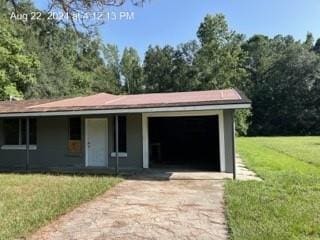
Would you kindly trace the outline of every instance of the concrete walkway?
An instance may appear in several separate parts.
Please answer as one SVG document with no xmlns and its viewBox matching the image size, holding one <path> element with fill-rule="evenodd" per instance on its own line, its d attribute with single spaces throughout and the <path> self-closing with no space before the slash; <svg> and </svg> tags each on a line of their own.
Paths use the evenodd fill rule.
<svg viewBox="0 0 320 240">
<path fill-rule="evenodd" d="M 254 180 L 257 181 L 262 181 L 262 179 L 256 175 L 256 173 L 246 167 L 244 163 L 238 154 L 236 156 L 236 179 L 242 181 Z"/>
<path fill-rule="evenodd" d="M 227 239 L 227 229 L 224 214 L 223 189 L 224 180 L 145 180 L 141 179 L 131 180 L 126 180 L 96 199 L 75 209 L 51 224 L 41 229 L 30 238 L 42 240 L 48 239 L 57 240 L 75 239 L 79 240 L 84 239 L 93 239 L 98 240 L 107 239 L 109 240 L 116 239 L 215 239 L 220 240 Z"/>
<path fill-rule="evenodd" d="M 213 239 L 222 240 L 227 239 L 228 235 L 225 217 L 223 196 L 224 190 L 224 179 L 232 179 L 233 175 L 224 173 L 210 172 L 157 170 L 151 170 L 131 176 L 126 180 L 96 199 L 77 208 L 45 227 L 41 229 L 28 239 L 37 240 L 65 240 L 72 239 L 76 240 L 129 239 L 137 240 L 144 239 L 197 239 L 202 240 Z M 241 160 L 237 155 L 237 180 L 262 180 L 244 166 Z"/>
</svg>

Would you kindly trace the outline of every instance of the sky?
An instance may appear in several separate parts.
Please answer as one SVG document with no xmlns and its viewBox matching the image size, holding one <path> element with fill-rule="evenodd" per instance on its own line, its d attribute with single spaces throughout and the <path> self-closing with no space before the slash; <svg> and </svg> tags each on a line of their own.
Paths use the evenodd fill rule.
<svg viewBox="0 0 320 240">
<path fill-rule="evenodd" d="M 230 28 L 249 37 L 255 34 L 263 34 L 272 37 L 278 34 L 292 35 L 297 39 L 304 40 L 307 32 L 312 32 L 315 38 L 320 37 L 320 0 L 148 0 L 146 4 L 142 7 L 135 7 L 127 0 L 128 4 L 115 8 L 109 8 L 104 11 L 109 14 L 109 20 L 103 25 L 99 27 L 99 32 L 104 42 L 118 45 L 119 49 L 122 51 L 124 47 L 129 46 L 136 48 L 142 58 L 149 45 L 158 45 L 162 46 L 168 44 L 175 46 L 181 43 L 196 39 L 196 33 L 199 26 L 206 14 L 212 14 L 221 13 L 225 15 Z M 40 8 L 44 8 L 46 5 L 45 1 L 37 0 L 34 3 Z"/>
</svg>

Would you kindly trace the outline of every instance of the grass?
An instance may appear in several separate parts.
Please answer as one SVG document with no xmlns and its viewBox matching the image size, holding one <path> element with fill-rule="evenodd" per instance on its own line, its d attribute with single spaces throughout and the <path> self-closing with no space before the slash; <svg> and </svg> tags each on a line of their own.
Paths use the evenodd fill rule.
<svg viewBox="0 0 320 240">
<path fill-rule="evenodd" d="M 0 239 L 12 239 L 22 237 L 27 235 L 73 208 L 84 202 L 92 199 L 106 191 L 120 181 L 120 179 L 111 177 L 101 176 L 77 176 L 55 175 L 50 175 L 32 174 L 28 175 L 12 174 L 0 174 Z"/>
<path fill-rule="evenodd" d="M 320 137 L 271 137 L 267 138 L 266 136 L 262 138 L 253 138 L 255 142 L 257 142 L 262 145 L 272 149 L 289 155 L 303 161 L 316 165 L 320 167 Z"/>
<path fill-rule="evenodd" d="M 238 152 L 249 168 L 255 170 L 257 174 L 263 178 L 264 182 L 257 182 L 253 181 L 245 182 L 227 182 L 225 196 L 227 207 L 227 217 L 231 235 L 231 239 L 267 239 L 320 239 L 320 141 L 320 137 L 297 137 L 291 138 L 241 138 L 237 140 L 237 144 Z"/>
</svg>

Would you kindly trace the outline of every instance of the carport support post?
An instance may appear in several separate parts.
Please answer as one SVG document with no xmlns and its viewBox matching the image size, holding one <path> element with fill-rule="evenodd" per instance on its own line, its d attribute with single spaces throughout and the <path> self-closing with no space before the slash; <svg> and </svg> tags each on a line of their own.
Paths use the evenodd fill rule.
<svg viewBox="0 0 320 240">
<path fill-rule="evenodd" d="M 26 171 L 29 171 L 30 167 L 30 119 L 28 118 L 26 118 Z"/>
<path fill-rule="evenodd" d="M 115 138 L 116 154 L 116 165 L 115 167 L 116 175 L 118 175 L 119 169 L 118 170 L 119 164 L 119 130 L 118 115 L 116 115 L 115 118 Z"/>
<path fill-rule="evenodd" d="M 235 123 L 234 116 L 234 112 L 233 110 L 232 117 L 232 151 L 233 167 L 233 178 L 235 181 L 236 177 L 236 157 L 235 150 L 236 152 L 235 145 Z"/>
</svg>

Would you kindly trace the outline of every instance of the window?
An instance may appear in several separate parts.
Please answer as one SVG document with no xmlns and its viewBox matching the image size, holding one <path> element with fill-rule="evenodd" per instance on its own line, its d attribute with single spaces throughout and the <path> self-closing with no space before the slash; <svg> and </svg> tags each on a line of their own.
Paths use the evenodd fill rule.
<svg viewBox="0 0 320 240">
<path fill-rule="evenodd" d="M 69 135 L 68 148 L 68 152 L 71 154 L 80 154 L 81 152 L 81 137 L 82 133 L 81 129 L 81 118 L 79 117 L 69 118 Z"/>
<path fill-rule="evenodd" d="M 4 144 L 7 145 L 26 145 L 26 119 L 5 119 L 4 122 Z M 29 137 L 29 141 L 30 145 L 36 145 L 37 143 L 37 128 L 36 119 L 30 119 L 29 122 L 30 131 L 29 132 L 30 136 Z"/>
<path fill-rule="evenodd" d="M 118 119 L 118 133 L 119 139 L 118 137 L 119 152 L 123 152 L 123 153 L 127 152 L 127 145 L 126 140 L 127 142 L 126 125 L 126 117 L 124 116 L 119 116 Z M 116 134 L 115 123 L 114 125 L 114 139 L 116 142 Z M 116 144 L 114 144 L 114 152 L 116 152 Z M 115 120 L 113 121 L 115 122 Z"/>
<path fill-rule="evenodd" d="M 4 141 L 5 145 L 19 145 L 20 143 L 20 119 L 7 119 L 5 120 L 4 121 Z"/>
<path fill-rule="evenodd" d="M 77 117 L 78 118 L 70 118 L 69 121 L 69 140 L 81 140 L 81 118 Z"/>
<path fill-rule="evenodd" d="M 36 119 L 30 119 L 29 124 L 29 130 L 30 128 L 29 137 L 29 143 L 32 145 L 36 145 L 37 143 L 37 132 Z M 21 121 L 21 130 L 22 139 L 21 141 L 24 146 L 26 143 L 26 121 L 27 120 L 23 119 Z"/>
</svg>

